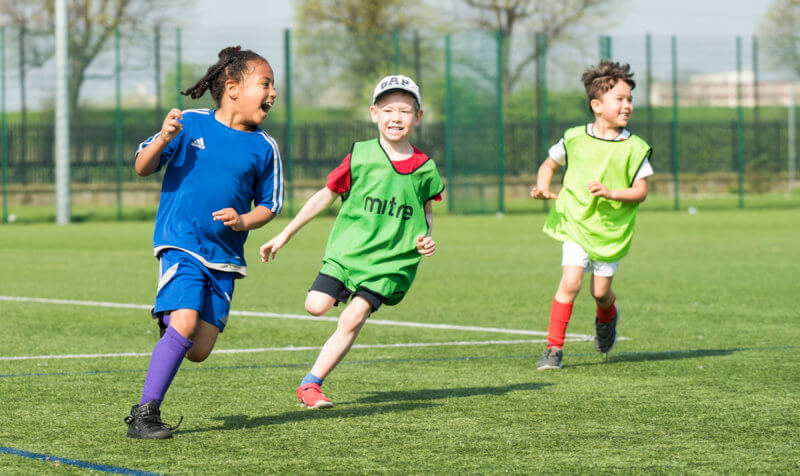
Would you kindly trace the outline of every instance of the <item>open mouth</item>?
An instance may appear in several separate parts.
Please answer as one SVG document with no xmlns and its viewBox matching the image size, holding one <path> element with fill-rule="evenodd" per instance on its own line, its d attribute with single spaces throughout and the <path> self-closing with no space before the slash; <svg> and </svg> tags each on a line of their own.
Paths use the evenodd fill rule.
<svg viewBox="0 0 800 476">
<path fill-rule="evenodd" d="M 268 113 L 272 106 L 272 103 L 262 103 L 260 109 L 266 114 Z"/>
</svg>

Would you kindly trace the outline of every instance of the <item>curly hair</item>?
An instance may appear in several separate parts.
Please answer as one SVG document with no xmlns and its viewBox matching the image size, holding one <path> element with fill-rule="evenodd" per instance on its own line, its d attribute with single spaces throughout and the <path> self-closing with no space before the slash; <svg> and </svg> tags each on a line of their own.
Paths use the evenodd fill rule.
<svg viewBox="0 0 800 476">
<path fill-rule="evenodd" d="M 590 111 L 592 113 L 591 104 L 592 99 L 599 99 L 605 93 L 614 88 L 619 81 L 623 81 L 629 85 L 632 90 L 636 85 L 632 78 L 633 74 L 630 70 L 630 65 L 604 60 L 596 66 L 590 68 L 584 72 L 581 78 L 585 88 Z"/>
<path fill-rule="evenodd" d="M 213 65 L 209 67 L 205 75 L 193 86 L 181 92 L 182 95 L 189 96 L 193 99 L 199 99 L 208 89 L 215 102 L 219 107 L 223 95 L 225 82 L 230 79 L 238 83 L 242 81 L 248 70 L 248 62 L 253 61 L 262 61 L 267 64 L 267 60 L 260 55 L 250 50 L 242 50 L 240 46 L 223 48 L 218 54 L 218 61 Z"/>
</svg>

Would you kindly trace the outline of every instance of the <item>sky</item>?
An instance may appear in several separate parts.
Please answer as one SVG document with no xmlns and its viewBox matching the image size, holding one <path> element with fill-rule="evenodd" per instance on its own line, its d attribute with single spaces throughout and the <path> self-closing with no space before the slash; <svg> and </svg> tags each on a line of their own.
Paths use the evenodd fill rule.
<svg viewBox="0 0 800 476">
<path fill-rule="evenodd" d="M 613 35 L 640 34 L 690 36 L 703 36 L 707 35 L 720 36 L 750 36 L 756 34 L 759 26 L 771 2 L 767 0 L 672 0 L 668 2 L 663 0 L 621 0 L 631 6 L 620 17 L 619 24 L 607 33 Z"/>
<path fill-rule="evenodd" d="M 683 65 L 689 59 L 689 66 L 693 67 L 707 55 L 691 37 L 704 36 L 716 36 L 729 49 L 733 48 L 733 37 L 740 34 L 749 45 L 749 37 L 755 34 L 772 0 L 616 0 L 626 8 L 619 8 L 618 15 L 609 20 L 608 28 L 600 33 L 616 37 L 654 35 L 662 52 L 667 50 L 667 35 L 677 35 L 681 41 L 680 52 Z M 215 58 L 212 53 L 229 44 L 241 44 L 267 55 L 279 78 L 285 69 L 282 51 L 282 32 L 286 29 L 294 28 L 294 0 L 237 0 L 225 3 L 218 0 L 190 0 L 190 6 L 180 20 L 185 32 L 183 61 L 204 64 Z M 721 64 L 703 64 L 709 69 L 722 71 L 734 69 L 733 53 L 725 50 L 723 56 L 717 59 Z M 31 88 L 30 104 L 50 99 L 49 87 Z M 134 88 L 143 95 L 154 94 L 148 80 L 134 85 L 125 82 L 124 88 Z M 100 94 L 103 98 L 113 93 L 110 82 L 94 82 L 93 86 L 109 94 Z M 18 94 L 10 94 L 7 106 L 12 110 L 18 107 Z M 614 53 L 625 55 L 624 42 L 614 42 Z M 32 74 L 30 84 L 48 84 L 49 76 L 44 74 L 37 83 Z M 436 0 L 443 4 L 461 5 L 464 0 Z"/>
<path fill-rule="evenodd" d="M 613 35 L 642 35 L 648 33 L 655 35 L 699 36 L 713 35 L 748 36 L 755 34 L 771 0 L 617 0 L 626 8 L 620 8 L 618 17 L 611 20 L 612 26 L 602 33 Z M 291 0 L 239 0 L 231 4 L 236 8 L 220 7 L 219 0 L 195 0 L 195 12 L 191 25 L 219 28 L 252 28 L 260 25 L 266 28 L 282 30 L 293 27 L 295 2 Z M 249 20 L 241 19 L 244 12 Z"/>
</svg>

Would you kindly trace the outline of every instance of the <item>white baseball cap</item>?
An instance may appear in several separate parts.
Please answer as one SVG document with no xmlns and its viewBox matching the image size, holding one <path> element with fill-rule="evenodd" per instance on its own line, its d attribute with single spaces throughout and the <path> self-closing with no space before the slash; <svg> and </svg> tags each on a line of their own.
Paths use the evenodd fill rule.
<svg viewBox="0 0 800 476">
<path fill-rule="evenodd" d="M 418 85 L 410 78 L 403 75 L 391 75 L 385 77 L 379 81 L 374 90 L 373 97 L 373 104 L 377 103 L 380 97 L 390 92 L 397 91 L 405 91 L 412 95 L 416 100 L 419 107 L 421 107 L 421 98 Z"/>
</svg>

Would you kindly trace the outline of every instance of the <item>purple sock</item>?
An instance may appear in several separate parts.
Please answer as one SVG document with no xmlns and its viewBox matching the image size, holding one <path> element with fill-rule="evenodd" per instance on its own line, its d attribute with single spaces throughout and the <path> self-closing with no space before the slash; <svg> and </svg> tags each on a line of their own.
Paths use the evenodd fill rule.
<svg viewBox="0 0 800 476">
<path fill-rule="evenodd" d="M 140 405 L 143 405 L 152 400 L 156 400 L 160 404 L 181 364 L 185 355 L 194 343 L 183 336 L 173 328 L 169 327 L 162 338 L 158 342 L 153 350 L 142 394 Z"/>
</svg>

